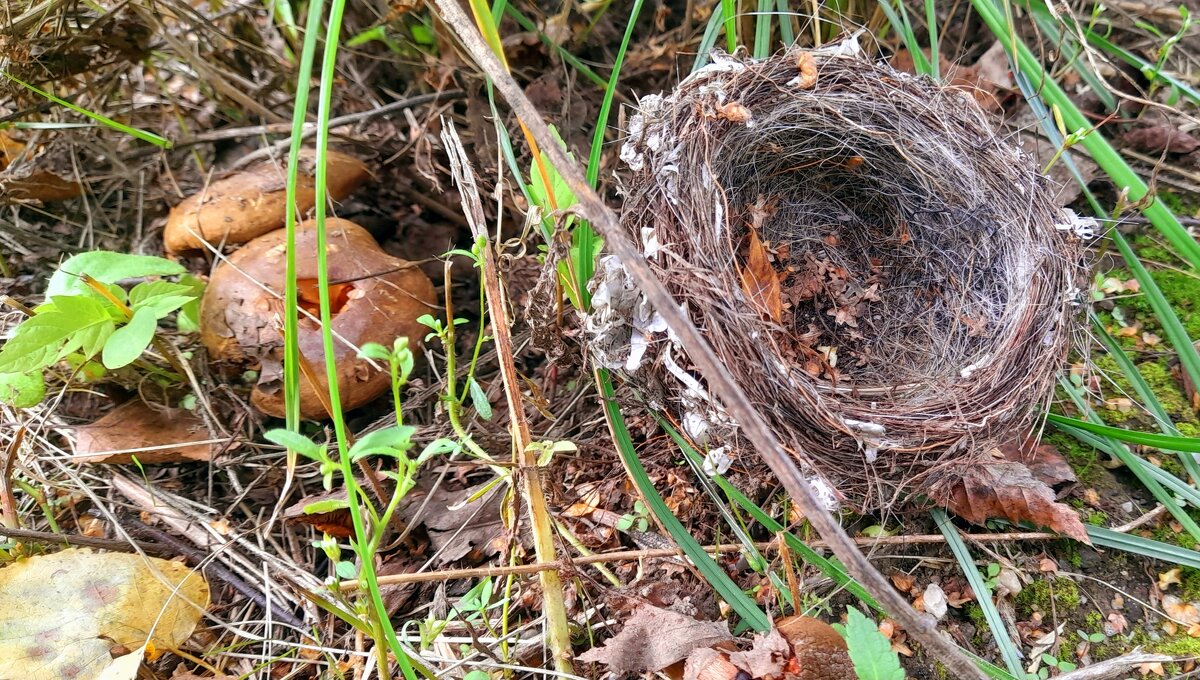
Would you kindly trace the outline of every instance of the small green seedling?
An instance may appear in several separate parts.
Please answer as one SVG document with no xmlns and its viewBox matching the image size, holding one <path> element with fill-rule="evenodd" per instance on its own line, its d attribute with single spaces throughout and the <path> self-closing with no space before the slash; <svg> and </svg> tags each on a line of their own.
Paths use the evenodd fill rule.
<svg viewBox="0 0 1200 680">
<path fill-rule="evenodd" d="M 616 528 L 620 531 L 625 532 L 633 530 L 640 532 L 646 532 L 649 527 L 649 512 L 644 503 L 640 500 L 636 500 L 634 504 L 633 512 L 627 514 L 620 517 L 616 523 Z"/>
<path fill-rule="evenodd" d="M 72 369 L 73 378 L 91 383 L 103 377 L 105 372 L 120 369 L 138 361 L 151 344 L 160 340 L 157 334 L 160 322 L 174 313 L 177 327 L 184 332 L 196 331 L 203 284 L 177 263 L 158 257 L 99 251 L 80 254 L 66 260 L 48 281 L 46 302 L 31 310 L 31 315 L 17 327 L 0 351 L 0 401 L 22 408 L 38 404 L 45 395 L 45 371 L 65 360 Z M 182 381 L 182 368 L 168 351 L 161 352 L 177 371 L 173 375 L 147 363 L 146 368 L 160 376 Z M 120 283 L 137 278 L 141 280 L 127 289 Z"/>
</svg>

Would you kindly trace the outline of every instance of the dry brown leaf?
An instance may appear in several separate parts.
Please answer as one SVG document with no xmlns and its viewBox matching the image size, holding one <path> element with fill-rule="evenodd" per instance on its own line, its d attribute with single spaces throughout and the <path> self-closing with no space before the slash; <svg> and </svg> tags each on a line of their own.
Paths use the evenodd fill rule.
<svg viewBox="0 0 1200 680">
<path fill-rule="evenodd" d="M 901 572 L 897 572 L 890 575 L 890 579 L 896 588 L 903 593 L 910 593 L 914 587 L 915 579 L 912 575 Z"/>
<path fill-rule="evenodd" d="M 1039 571 L 1043 573 L 1056 574 L 1058 573 L 1058 565 L 1054 560 L 1048 557 L 1043 557 L 1039 563 Z"/>
<path fill-rule="evenodd" d="M 940 485 L 931 491 L 930 497 L 970 523 L 983 524 L 987 519 L 1004 517 L 1015 523 L 1027 521 L 1035 525 L 1047 527 L 1090 545 L 1085 527 L 1073 509 L 1056 501 L 1054 493 L 1049 486 L 1033 477 L 1029 469 L 1021 463 L 995 461 L 969 467 L 961 478 L 954 482 Z"/>
<path fill-rule="evenodd" d="M 1194 604 L 1187 602 L 1176 596 L 1172 595 L 1165 595 L 1162 600 L 1162 608 L 1165 613 L 1178 623 L 1185 625 L 1190 626 L 1200 623 L 1200 612 Z"/>
<path fill-rule="evenodd" d="M 742 104 L 737 102 L 728 102 L 717 106 L 718 115 L 722 119 L 733 123 L 742 124 L 749 122 L 752 118 L 752 114 L 749 108 Z"/>
<path fill-rule="evenodd" d="M 75 452 L 79 461 L 93 463 L 131 463 L 134 457 L 142 464 L 152 464 L 210 460 L 215 450 L 208 430 L 200 420 L 188 411 L 181 409 L 153 409 L 137 398 L 115 408 L 97 421 L 76 429 Z"/>
<path fill-rule="evenodd" d="M 753 228 L 749 232 L 749 247 L 747 265 L 740 271 L 742 288 L 758 311 L 777 323 L 782 320 L 782 297 L 781 286 L 778 274 L 772 266 L 766 249 Z"/>
<path fill-rule="evenodd" d="M 1152 125 L 1131 130 L 1122 136 L 1122 140 L 1128 146 L 1147 154 L 1175 153 L 1182 154 L 1190 153 L 1200 147 L 1200 141 L 1186 133 L 1174 127 L 1167 125 Z"/>
<path fill-rule="evenodd" d="M 755 635 L 751 649 L 730 654 L 729 659 L 737 667 L 749 674 L 751 678 L 771 678 L 783 675 L 784 665 L 791 656 L 791 648 L 788 642 L 777 629 L 773 629 L 766 635 Z"/>
<path fill-rule="evenodd" d="M 1171 584 L 1181 584 L 1181 568 L 1178 567 L 1158 574 L 1158 588 L 1163 591 L 1168 590 Z"/>
<path fill-rule="evenodd" d="M 1139 671 L 1143 677 L 1152 673 L 1156 675 L 1165 677 L 1165 671 L 1161 662 L 1154 662 L 1152 663 L 1144 663 L 1139 665 Z"/>
<path fill-rule="evenodd" d="M 797 54 L 796 63 L 799 75 L 795 81 L 796 85 L 801 89 L 809 89 L 815 86 L 818 76 L 817 66 L 813 55 L 807 51 L 802 51 Z"/>
<path fill-rule="evenodd" d="M 1106 635 L 1111 636 L 1123 634 L 1128 629 L 1128 623 L 1125 616 L 1118 612 L 1111 612 L 1107 617 L 1106 621 L 1103 627 Z"/>
<path fill-rule="evenodd" d="M 602 646 L 590 649 L 578 657 L 580 661 L 603 664 L 616 676 L 632 673 L 655 672 L 686 658 L 695 650 L 731 640 L 732 636 L 724 622 L 704 622 L 669 610 L 647 605 L 638 607 L 626 621 L 621 631 Z"/>
<path fill-rule="evenodd" d="M 1049 486 L 1076 481 L 1075 475 L 1070 465 L 1053 445 L 1045 443 L 1038 443 L 1036 439 L 1031 437 L 1023 441 L 1013 440 L 998 447 L 1000 452 L 1006 460 L 1025 465 L 1036 479 Z"/>
</svg>

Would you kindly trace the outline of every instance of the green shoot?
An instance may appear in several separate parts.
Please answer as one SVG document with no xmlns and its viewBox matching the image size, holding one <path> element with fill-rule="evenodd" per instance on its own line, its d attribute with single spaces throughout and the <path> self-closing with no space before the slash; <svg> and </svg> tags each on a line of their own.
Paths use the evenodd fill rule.
<svg viewBox="0 0 1200 680">
<path fill-rule="evenodd" d="M 114 120 L 103 115 L 86 109 L 43 90 L 16 77 L 4 71 L 0 71 L 0 75 L 42 97 L 82 115 L 110 128 L 155 145 L 161 148 L 168 149 L 172 147 L 172 143 L 165 138 L 153 133 L 129 126 Z"/>
</svg>

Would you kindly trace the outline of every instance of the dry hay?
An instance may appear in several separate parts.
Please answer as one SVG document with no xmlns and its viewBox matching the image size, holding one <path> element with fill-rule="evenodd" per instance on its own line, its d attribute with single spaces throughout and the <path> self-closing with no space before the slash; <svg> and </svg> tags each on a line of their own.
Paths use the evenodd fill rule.
<svg viewBox="0 0 1200 680">
<path fill-rule="evenodd" d="M 814 52 L 792 51 L 758 62 L 723 55 L 682 82 L 669 97 L 645 96 L 623 147 L 623 225 L 644 247 L 646 258 L 795 457 L 812 473 L 829 500 L 868 510 L 889 504 L 903 493 L 949 482 L 1003 439 L 1032 430 L 1077 325 L 1073 309 L 1082 221 L 1057 206 L 1046 179 L 1019 150 L 998 137 L 971 95 L 864 60 L 851 41 Z M 596 309 L 588 320 L 592 352 L 602 364 L 621 370 L 651 408 L 663 410 L 709 452 L 707 464 L 721 469 L 745 447 L 733 423 L 707 391 L 682 350 L 615 260 L 606 259 L 594 284 Z"/>
</svg>

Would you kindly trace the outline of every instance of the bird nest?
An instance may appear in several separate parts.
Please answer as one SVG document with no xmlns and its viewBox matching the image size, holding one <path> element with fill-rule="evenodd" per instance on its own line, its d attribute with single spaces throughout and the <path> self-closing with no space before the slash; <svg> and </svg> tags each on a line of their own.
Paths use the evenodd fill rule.
<svg viewBox="0 0 1200 680">
<path fill-rule="evenodd" d="M 685 308 L 728 371 L 829 500 L 865 510 L 889 505 L 903 492 L 926 491 L 955 477 L 1003 441 L 1030 432 L 1048 399 L 1076 321 L 1072 305 L 1078 275 L 1081 220 L 1057 206 L 1050 183 L 1018 149 L 999 138 L 970 94 L 867 61 L 845 42 L 819 51 L 792 50 L 761 62 L 720 55 L 668 95 L 641 98 L 622 150 L 623 227 L 639 241 L 653 270 Z M 615 259 L 606 258 L 593 282 L 594 311 L 587 321 L 592 353 L 601 364 L 621 371 L 650 407 L 668 415 L 707 453 L 706 467 L 722 471 L 746 444 L 679 344 Z"/>
</svg>

